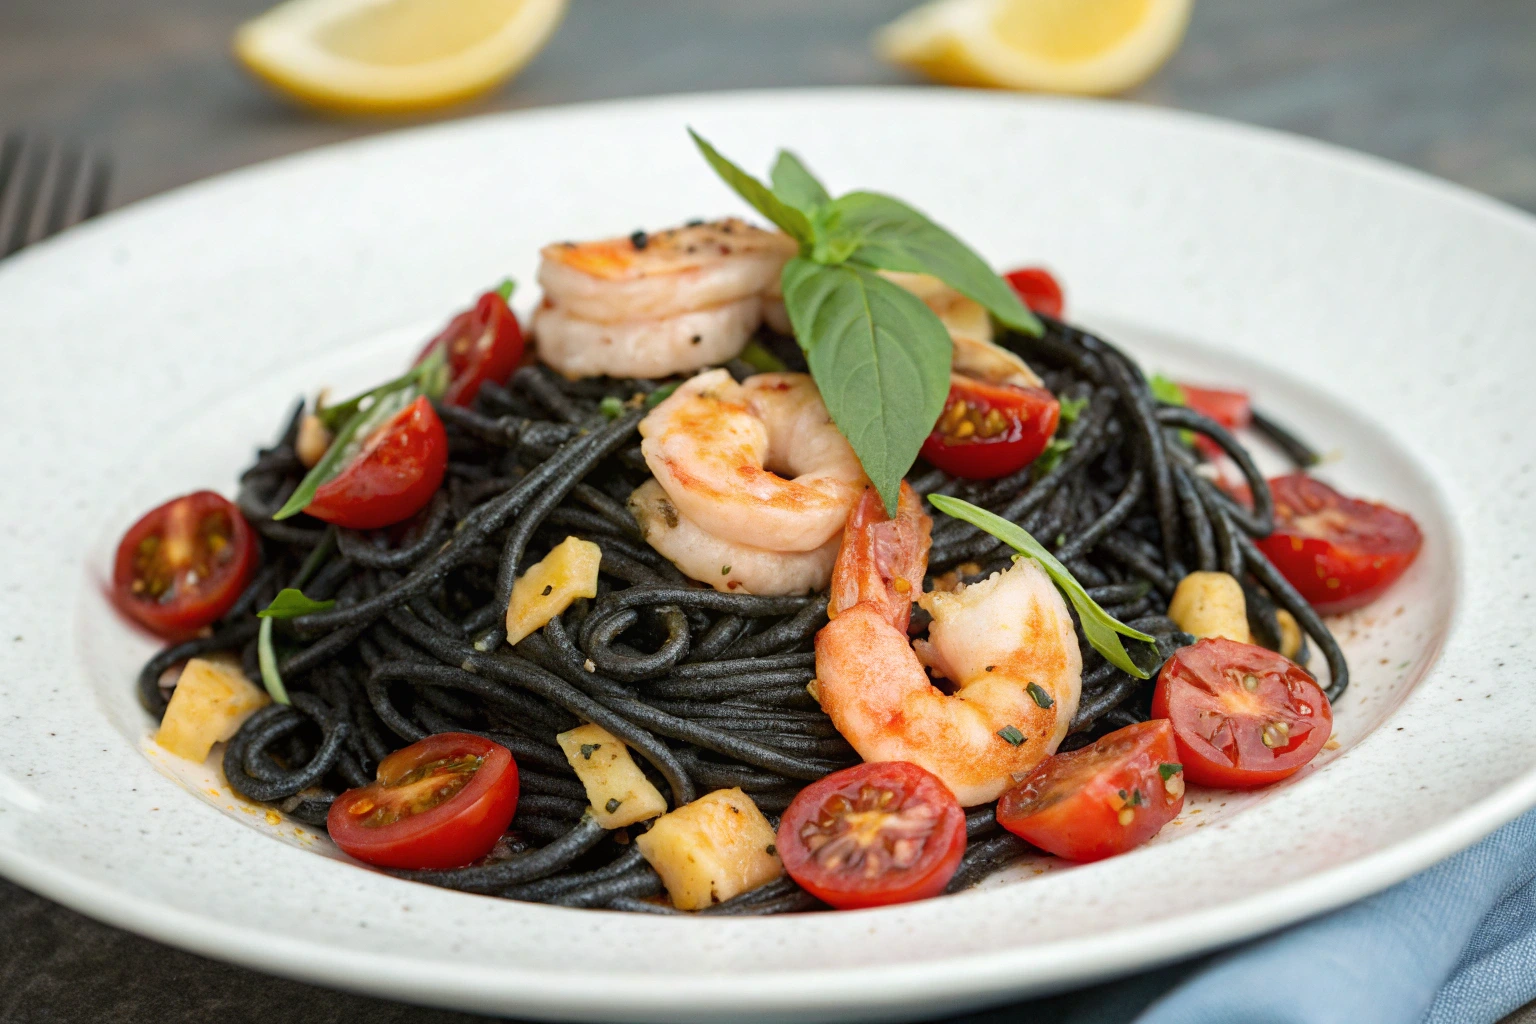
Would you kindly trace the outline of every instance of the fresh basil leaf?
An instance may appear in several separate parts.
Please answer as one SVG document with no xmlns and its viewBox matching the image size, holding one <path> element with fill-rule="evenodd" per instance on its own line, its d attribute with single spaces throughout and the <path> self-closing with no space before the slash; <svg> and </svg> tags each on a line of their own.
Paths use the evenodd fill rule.
<svg viewBox="0 0 1536 1024">
<path fill-rule="evenodd" d="M 723 156 L 709 143 L 689 127 L 688 132 L 709 164 L 728 185 L 767 218 L 803 245 L 809 245 L 812 240 L 812 226 L 806 214 L 783 201 L 768 187 Z"/>
<path fill-rule="evenodd" d="M 418 397 L 414 373 L 408 386 L 397 388 L 387 386 L 375 393 L 375 400 L 365 409 L 353 413 L 337 433 L 319 462 L 308 472 L 285 504 L 273 516 L 273 520 L 283 520 L 299 513 L 312 501 L 318 488 L 340 473 L 358 454 L 369 436 Z M 431 361 L 430 357 L 420 365 L 425 366 Z M 445 361 L 438 364 L 446 367 Z"/>
<path fill-rule="evenodd" d="M 309 598 L 300 590 L 292 588 L 286 588 L 281 590 L 267 607 L 257 612 L 257 617 L 265 619 L 288 619 L 330 609 L 337 603 L 333 600 L 316 601 Z"/>
<path fill-rule="evenodd" d="M 975 526 L 1008 545 L 1020 554 L 1035 560 L 1078 611 L 1084 634 L 1090 644 L 1115 666 L 1139 679 L 1146 679 L 1150 675 L 1132 661 L 1119 640 L 1120 635 L 1154 644 L 1155 639 L 1116 620 L 1092 599 L 1066 568 L 1042 545 L 1020 526 L 965 501 L 944 495 L 928 495 L 929 502 L 946 514 Z"/>
<path fill-rule="evenodd" d="M 919 298 L 867 269 L 851 266 L 825 266 L 799 256 L 786 264 L 781 279 L 787 311 L 826 407 L 881 496 L 889 516 L 895 516 L 900 483 L 941 412 L 949 391 L 952 343 L 941 321 Z"/>
<path fill-rule="evenodd" d="M 786 150 L 780 150 L 770 174 L 773 192 L 779 199 L 809 215 L 812 211 L 831 202 L 831 197 L 825 188 L 794 154 Z"/>
<path fill-rule="evenodd" d="M 988 309 L 993 316 L 1009 327 L 1037 337 L 1044 333 L 1040 321 L 1025 307 L 1011 287 L 963 242 L 920 212 L 892 197 L 870 192 L 853 192 L 835 199 L 828 209 L 828 231 L 834 236 L 858 238 L 858 244 L 847 257 L 849 261 L 871 268 L 931 274 Z"/>
</svg>

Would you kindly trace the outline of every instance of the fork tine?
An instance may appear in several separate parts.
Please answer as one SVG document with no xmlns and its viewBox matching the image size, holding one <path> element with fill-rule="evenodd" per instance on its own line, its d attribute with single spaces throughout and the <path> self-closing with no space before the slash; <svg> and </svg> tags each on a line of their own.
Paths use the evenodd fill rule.
<svg viewBox="0 0 1536 1024">
<path fill-rule="evenodd" d="M 44 171 L 47 163 L 48 151 L 46 145 L 40 143 L 33 146 L 27 158 L 20 183 L 17 201 L 12 209 L 12 221 L 10 235 L 4 249 L 0 251 L 0 257 L 9 256 L 27 244 L 36 209 Z"/>
<path fill-rule="evenodd" d="M 61 155 L 52 181 L 47 214 L 41 237 L 51 237 L 75 222 L 70 216 L 76 194 L 82 155 L 76 146 L 66 146 Z"/>
</svg>

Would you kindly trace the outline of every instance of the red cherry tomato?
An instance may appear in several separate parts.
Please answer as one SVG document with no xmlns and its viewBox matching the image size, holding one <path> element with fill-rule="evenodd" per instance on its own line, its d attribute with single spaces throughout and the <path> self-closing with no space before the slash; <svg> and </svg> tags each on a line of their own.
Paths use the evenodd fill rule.
<svg viewBox="0 0 1536 1024">
<path fill-rule="evenodd" d="M 172 500 L 152 510 L 131 526 L 119 543 L 114 562 L 112 594 L 119 609 L 152 631 L 167 638 L 182 638 L 221 618 L 236 601 L 252 576 L 258 560 L 257 540 L 237 507 L 214 492 L 200 491 Z"/>
<path fill-rule="evenodd" d="M 1292 585 L 1322 614 L 1336 614 L 1368 604 L 1395 582 L 1413 562 L 1422 547 L 1422 534 L 1411 516 L 1384 505 L 1350 498 L 1304 473 L 1294 473 L 1269 481 L 1276 507 L 1274 532 L 1257 545 Z"/>
<path fill-rule="evenodd" d="M 401 869 L 447 869 L 466 865 L 488 854 L 514 817 L 519 793 L 518 769 L 508 749 L 487 739 L 466 733 L 442 733 L 428 737 L 389 755 L 379 763 L 374 784 L 341 793 L 331 806 L 327 819 L 328 834 L 345 853 L 371 864 Z"/>
<path fill-rule="evenodd" d="M 801 790 L 783 814 L 775 845 L 788 873 L 803 888 L 837 909 L 853 909 L 919 900 L 940 894 L 955 872 L 966 847 L 965 816 L 956 798 L 937 776 L 909 762 L 873 762 L 838 771 Z"/>
<path fill-rule="evenodd" d="M 1170 720 L 1187 779 L 1201 785 L 1249 789 L 1283 779 L 1310 762 L 1327 741 L 1332 727 L 1331 706 L 1308 672 L 1276 652 L 1223 638 L 1207 638 L 1176 652 L 1163 666 L 1154 692 L 1152 715 Z"/>
<path fill-rule="evenodd" d="M 1046 448 L 1058 425 L 1060 407 L 1058 401 L 1045 389 L 990 384 L 955 374 L 943 411 L 921 449 L 921 455 L 935 466 L 951 474 L 969 479 L 987 479 L 1005 476 L 1031 463 Z"/>
<path fill-rule="evenodd" d="M 373 529 L 397 523 L 412 516 L 430 501 L 445 475 L 449 444 L 443 424 L 427 398 L 419 397 L 365 439 L 356 455 L 334 476 L 321 485 L 303 511 L 322 520 L 350 529 Z"/>
<path fill-rule="evenodd" d="M 1178 386 L 1183 394 L 1187 407 L 1212 419 L 1230 431 L 1244 429 L 1252 424 L 1252 409 L 1250 399 L 1246 392 L 1206 388 L 1180 383 Z M 1197 444 L 1206 455 L 1214 460 L 1224 454 L 1219 445 L 1198 433 L 1195 438 Z"/>
<path fill-rule="evenodd" d="M 467 406 L 471 404 L 485 381 L 504 382 L 518 365 L 524 350 L 524 340 L 518 321 L 501 294 L 492 290 L 480 296 L 474 307 L 455 316 L 438 336 L 428 343 L 416 360 L 418 364 L 440 345 L 446 349 L 451 379 L 440 401 L 448 405 Z"/>
<path fill-rule="evenodd" d="M 999 823 L 1033 845 L 1070 861 L 1089 862 L 1123 853 L 1148 840 L 1181 811 L 1184 799 L 1184 782 L 1173 730 L 1167 721 L 1154 720 L 1122 728 L 1081 749 L 1049 757 L 999 799 L 996 814 Z"/>
<path fill-rule="evenodd" d="M 1064 309 L 1064 296 L 1062 288 L 1051 273 L 1040 267 L 1030 267 L 1014 270 L 1004 276 L 1027 307 L 1036 312 L 1059 319 Z"/>
</svg>

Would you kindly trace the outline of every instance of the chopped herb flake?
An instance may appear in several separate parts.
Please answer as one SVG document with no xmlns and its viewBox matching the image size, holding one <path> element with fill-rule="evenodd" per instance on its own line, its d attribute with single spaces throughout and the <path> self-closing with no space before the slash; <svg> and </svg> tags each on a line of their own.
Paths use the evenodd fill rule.
<svg viewBox="0 0 1536 1024">
<path fill-rule="evenodd" d="M 592 753 L 601 747 L 600 743 L 582 744 L 580 748 L 580 753 L 583 759 L 590 760 Z"/>
<path fill-rule="evenodd" d="M 997 735 L 1012 746 L 1017 747 L 1023 744 L 1026 739 L 1025 735 L 1015 726 L 1009 725 L 998 731 Z"/>
<path fill-rule="evenodd" d="M 1174 775 L 1182 771 L 1183 766 L 1179 763 L 1161 763 L 1157 769 L 1162 780 L 1166 782 Z"/>
<path fill-rule="evenodd" d="M 730 574 L 732 566 L 726 565 L 721 567 L 721 575 L 726 576 Z"/>
<path fill-rule="evenodd" d="M 765 848 L 765 852 L 772 856 L 777 854 L 776 844 L 768 844 Z"/>
<path fill-rule="evenodd" d="M 1074 423 L 1090 400 L 1086 397 L 1076 399 L 1066 398 L 1059 398 L 1060 409 L 1059 416 L 1061 422 L 1069 424 Z"/>
<path fill-rule="evenodd" d="M 619 398 L 610 395 L 603 398 L 599 404 L 599 409 L 603 416 L 611 421 L 623 415 L 624 409 L 623 403 Z"/>
<path fill-rule="evenodd" d="M 546 585 L 542 591 L 540 596 L 547 596 L 551 595 L 553 589 L 553 585 Z"/>
<path fill-rule="evenodd" d="M 617 811 L 623 801 L 616 798 L 610 798 L 605 805 L 606 812 L 611 814 Z"/>
<path fill-rule="evenodd" d="M 1046 709 L 1051 708 L 1055 702 L 1051 695 L 1036 683 L 1032 681 L 1025 686 L 1027 691 L 1039 708 Z"/>
</svg>

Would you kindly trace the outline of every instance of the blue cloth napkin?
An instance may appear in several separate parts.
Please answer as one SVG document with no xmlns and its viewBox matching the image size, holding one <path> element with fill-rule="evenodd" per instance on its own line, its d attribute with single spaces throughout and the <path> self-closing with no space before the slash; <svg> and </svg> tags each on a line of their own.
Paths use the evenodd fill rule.
<svg viewBox="0 0 1536 1024">
<path fill-rule="evenodd" d="M 1092 989 L 959 1018 L 954 1024 L 1020 1024 L 1036 1021 L 1058 1024 L 1492 1024 L 1536 997 L 1536 811 L 1530 812 L 1470 848 L 1380 894 L 1350 906 L 1214 956 L 1104 984 Z"/>
</svg>

